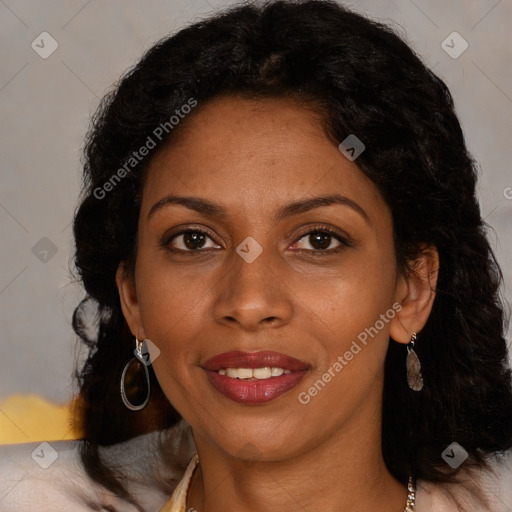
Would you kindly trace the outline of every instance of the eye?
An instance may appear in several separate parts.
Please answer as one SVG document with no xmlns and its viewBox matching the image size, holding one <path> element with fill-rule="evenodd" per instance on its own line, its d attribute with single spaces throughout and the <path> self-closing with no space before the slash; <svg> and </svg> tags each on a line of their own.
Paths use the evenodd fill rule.
<svg viewBox="0 0 512 512">
<path fill-rule="evenodd" d="M 172 250 L 176 250 L 186 252 L 190 252 L 205 249 L 220 249 L 222 247 L 214 242 L 207 231 L 196 229 L 190 229 L 186 230 L 183 230 L 168 237 L 163 241 L 163 245 L 164 245 Z M 211 244 L 207 245 L 209 240 Z"/>
<path fill-rule="evenodd" d="M 322 227 L 316 227 L 302 234 L 298 240 L 292 245 L 293 249 L 305 250 L 309 252 L 320 253 L 332 253 L 337 252 L 350 245 L 350 243 L 339 233 L 333 230 Z M 333 245 L 331 244 L 338 242 L 338 245 Z M 299 247 L 300 243 L 303 247 Z"/>
<path fill-rule="evenodd" d="M 291 245 L 292 250 L 303 250 L 307 252 L 320 254 L 325 253 L 329 254 L 338 252 L 351 245 L 346 237 L 334 230 L 324 227 L 315 227 L 301 234 L 299 239 Z M 169 250 L 179 252 L 200 252 L 210 249 L 220 249 L 223 247 L 214 242 L 212 234 L 202 229 L 195 229 L 187 228 L 163 238 L 161 245 Z"/>
</svg>

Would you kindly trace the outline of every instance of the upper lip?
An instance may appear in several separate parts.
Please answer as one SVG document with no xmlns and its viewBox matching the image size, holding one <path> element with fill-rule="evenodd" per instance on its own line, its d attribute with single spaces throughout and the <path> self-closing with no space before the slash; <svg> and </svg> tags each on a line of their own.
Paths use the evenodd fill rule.
<svg viewBox="0 0 512 512">
<path fill-rule="evenodd" d="M 247 352 L 237 351 L 232 351 L 216 355 L 209 359 L 202 365 L 204 369 L 216 371 L 221 369 L 232 368 L 247 368 L 276 367 L 293 371 L 307 370 L 309 366 L 306 363 L 285 354 L 272 351 Z"/>
</svg>

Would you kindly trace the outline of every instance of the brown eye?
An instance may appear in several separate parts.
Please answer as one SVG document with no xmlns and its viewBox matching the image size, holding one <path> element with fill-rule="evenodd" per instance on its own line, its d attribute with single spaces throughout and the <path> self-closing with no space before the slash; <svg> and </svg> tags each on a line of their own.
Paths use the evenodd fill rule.
<svg viewBox="0 0 512 512">
<path fill-rule="evenodd" d="M 292 248 L 310 252 L 325 253 L 333 253 L 351 245 L 340 234 L 332 232 L 324 228 L 320 229 L 317 228 L 302 234 L 298 240 L 293 244 Z"/>
<path fill-rule="evenodd" d="M 207 232 L 200 230 L 189 230 L 187 231 L 182 231 L 173 235 L 164 243 L 172 249 L 180 250 L 186 252 L 196 251 L 202 249 L 222 248 L 218 245 L 210 238 Z M 206 246 L 209 240 L 213 245 Z"/>
<path fill-rule="evenodd" d="M 328 249 L 333 239 L 333 236 L 327 233 L 317 232 L 319 233 L 310 234 L 308 237 L 308 242 L 312 245 L 315 250 L 323 250 Z"/>
</svg>

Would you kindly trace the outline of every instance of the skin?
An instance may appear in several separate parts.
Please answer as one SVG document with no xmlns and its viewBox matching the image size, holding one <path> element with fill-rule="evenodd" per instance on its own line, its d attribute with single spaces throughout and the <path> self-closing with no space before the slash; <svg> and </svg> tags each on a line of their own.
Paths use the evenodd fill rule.
<svg viewBox="0 0 512 512">
<path fill-rule="evenodd" d="M 434 247 L 425 247 L 416 263 L 417 274 L 405 275 L 398 270 L 395 259 L 391 213 L 374 184 L 326 136 L 315 114 L 284 99 L 251 100 L 231 97 L 212 100 L 185 120 L 179 138 L 153 156 L 143 194 L 139 224 L 138 252 L 134 277 L 120 264 L 116 277 L 124 314 L 132 333 L 140 339 L 149 338 L 161 351 L 153 366 L 164 393 L 192 428 L 200 460 L 186 504 L 201 512 L 240 510 L 252 512 L 289 510 L 362 512 L 373 510 L 395 512 L 403 510 L 407 493 L 404 485 L 395 480 L 385 466 L 381 450 L 381 414 L 385 356 L 389 342 L 409 343 L 412 333 L 421 331 L 431 310 L 437 277 L 438 257 Z M 277 350 L 307 363 L 311 368 L 298 386 L 270 402 L 258 406 L 232 402 L 213 388 L 200 365 L 213 355 L 232 350 L 248 351 Z M 376 321 L 397 302 L 402 308 L 356 356 L 305 406 L 298 399 L 299 393 L 307 391 L 348 350 L 357 336 Z M 347 205 L 327 205 L 274 221 L 275 212 L 288 202 L 338 193 L 358 204 L 365 215 Z M 226 218 L 194 211 L 182 205 L 168 204 L 147 217 L 154 204 L 167 195 L 202 197 L 227 208 Z M 177 226 L 211 230 L 200 250 L 187 249 L 183 234 L 162 247 L 161 241 Z M 350 245 L 328 237 L 323 250 L 306 232 L 320 224 L 338 231 Z M 241 258 L 235 248 L 250 235 L 264 250 L 251 264 Z M 341 245 L 341 252 L 326 252 Z"/>
</svg>

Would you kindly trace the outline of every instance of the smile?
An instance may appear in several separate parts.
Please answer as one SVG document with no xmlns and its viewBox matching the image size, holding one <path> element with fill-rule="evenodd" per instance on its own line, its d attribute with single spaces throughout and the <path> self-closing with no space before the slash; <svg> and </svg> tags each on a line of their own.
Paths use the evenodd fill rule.
<svg viewBox="0 0 512 512">
<path fill-rule="evenodd" d="M 209 359 L 202 366 L 213 388 L 224 396 L 237 403 L 257 405 L 274 400 L 295 387 L 309 371 L 309 365 L 295 358 L 284 354 L 271 351 L 263 351 L 252 353 L 234 351 L 217 355 Z"/>
</svg>

